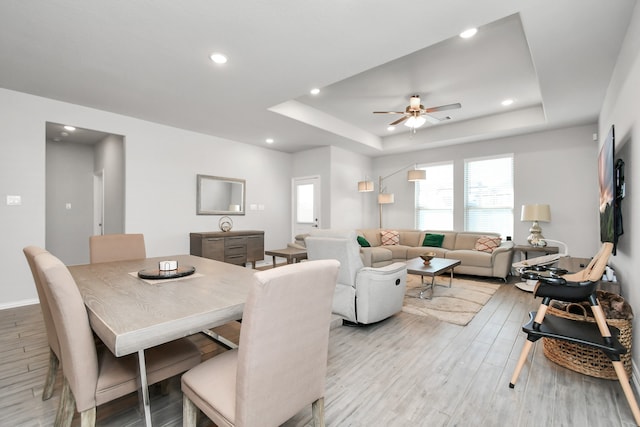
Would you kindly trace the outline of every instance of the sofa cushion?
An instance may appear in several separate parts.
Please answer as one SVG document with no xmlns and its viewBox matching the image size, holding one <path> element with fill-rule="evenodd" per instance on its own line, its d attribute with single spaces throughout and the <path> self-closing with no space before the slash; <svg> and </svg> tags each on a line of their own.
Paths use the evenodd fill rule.
<svg viewBox="0 0 640 427">
<path fill-rule="evenodd" d="M 496 233 L 486 232 L 458 232 L 455 239 L 455 245 L 452 249 L 458 250 L 460 249 L 475 250 L 475 245 L 478 238 L 483 237 L 500 237 L 500 235 Z"/>
<path fill-rule="evenodd" d="M 492 258 L 491 254 L 482 251 L 470 250 L 466 250 L 457 250 L 449 251 L 445 254 L 447 259 L 456 259 L 461 261 L 462 266 L 472 267 L 492 268 Z"/>
<path fill-rule="evenodd" d="M 501 243 L 501 239 L 498 237 L 483 236 L 478 238 L 475 244 L 475 250 L 480 251 L 491 253 L 498 247 L 499 247 Z"/>
<path fill-rule="evenodd" d="M 371 247 L 370 243 L 367 240 L 367 239 L 362 236 L 357 236 L 357 240 L 361 247 Z"/>
<path fill-rule="evenodd" d="M 422 237 L 422 232 L 418 230 L 398 230 L 400 239 L 399 242 L 400 245 L 409 246 L 411 247 L 420 246 L 421 242 L 420 238 Z"/>
<path fill-rule="evenodd" d="M 422 246 L 437 247 L 442 247 L 442 244 L 444 240 L 444 234 L 438 234 L 426 233 L 426 234 L 422 243 Z"/>
<path fill-rule="evenodd" d="M 392 259 L 395 260 L 401 260 L 406 261 L 407 259 L 407 253 L 410 248 L 410 247 L 402 245 L 385 245 L 387 246 L 382 246 L 382 248 L 386 249 L 392 253 Z"/>
<path fill-rule="evenodd" d="M 398 231 L 392 230 L 381 230 L 381 237 L 382 245 L 385 246 L 394 245 L 398 245 L 400 240 Z"/>
</svg>

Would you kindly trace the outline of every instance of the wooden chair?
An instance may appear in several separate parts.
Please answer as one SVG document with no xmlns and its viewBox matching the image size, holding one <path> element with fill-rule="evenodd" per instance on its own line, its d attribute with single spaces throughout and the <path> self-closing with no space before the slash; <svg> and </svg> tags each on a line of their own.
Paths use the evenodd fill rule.
<svg viewBox="0 0 640 427">
<path fill-rule="evenodd" d="M 90 248 L 90 263 L 96 263 L 131 260 L 136 259 L 142 259 L 146 258 L 146 252 L 144 238 L 144 234 L 108 234 L 104 235 L 98 235 L 90 236 L 89 244 Z"/>
<path fill-rule="evenodd" d="M 542 302 L 537 312 L 530 312 L 530 321 L 521 328 L 528 335 L 509 385 L 513 389 L 534 343 L 541 338 L 552 338 L 599 349 L 610 359 L 634 417 L 636 424 L 640 426 L 640 412 L 620 355 L 625 354 L 627 350 L 618 340 L 619 330 L 608 325 L 603 311 L 598 302 L 596 295 L 597 282 L 601 279 L 613 248 L 613 243 L 603 243 L 601 248 L 584 270 L 573 274 L 555 275 L 548 277 L 532 272 L 523 274 L 524 278 L 538 280 L 533 295 L 542 297 Z M 544 317 L 552 300 L 571 302 L 589 301 L 596 323 L 581 322 L 554 316 Z"/>
<path fill-rule="evenodd" d="M 58 338 L 64 379 L 63 389 L 54 426 L 70 426 L 75 410 L 81 413 L 81 426 L 86 427 L 95 425 L 96 407 L 137 390 L 140 382 L 136 357 L 132 355 L 117 358 L 104 346 L 96 347 L 85 306 L 77 286 L 69 271 L 61 261 L 48 252 L 35 255 L 34 260 L 37 273 L 47 298 Z M 197 365 L 202 360 L 197 346 L 187 339 L 180 339 L 145 351 L 148 383 L 152 384 L 179 374 Z"/>
<path fill-rule="evenodd" d="M 266 427 L 280 425 L 300 411 L 307 405 L 312 404 L 312 414 L 315 426 L 324 426 L 324 391 L 327 363 L 331 308 L 339 264 L 337 260 L 319 260 L 284 266 L 256 273 L 244 310 L 239 347 L 212 358 L 182 376 L 183 404 L 183 426 L 196 426 L 198 408 L 218 426 Z"/>
<path fill-rule="evenodd" d="M 47 299 L 38 274 L 36 270 L 35 261 L 36 256 L 43 253 L 48 253 L 45 249 L 35 246 L 26 246 L 23 250 L 32 274 L 36 288 L 44 321 L 49 346 L 50 350 L 49 355 L 49 364 L 42 395 L 42 401 L 47 400 L 52 397 L 59 365 L 60 355 L 60 348 L 51 313 Z"/>
</svg>

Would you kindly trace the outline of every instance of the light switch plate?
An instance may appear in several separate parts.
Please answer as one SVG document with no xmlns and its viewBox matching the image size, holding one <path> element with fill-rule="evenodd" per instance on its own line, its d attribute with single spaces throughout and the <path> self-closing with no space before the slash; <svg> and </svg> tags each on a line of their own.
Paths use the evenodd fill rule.
<svg viewBox="0 0 640 427">
<path fill-rule="evenodd" d="M 6 198 L 6 204 L 9 206 L 16 206 L 21 205 L 21 196 L 19 195 L 7 195 Z"/>
</svg>

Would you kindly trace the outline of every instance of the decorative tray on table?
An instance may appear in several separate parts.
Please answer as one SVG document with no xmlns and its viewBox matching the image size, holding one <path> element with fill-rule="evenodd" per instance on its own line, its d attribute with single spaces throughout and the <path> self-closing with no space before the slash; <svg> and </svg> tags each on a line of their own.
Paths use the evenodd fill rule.
<svg viewBox="0 0 640 427">
<path fill-rule="evenodd" d="M 156 268 L 141 270 L 138 273 L 138 277 L 142 279 L 169 279 L 178 278 L 191 275 L 195 272 L 195 267 L 191 266 L 180 266 L 173 270 L 161 270 L 158 268 Z"/>
</svg>

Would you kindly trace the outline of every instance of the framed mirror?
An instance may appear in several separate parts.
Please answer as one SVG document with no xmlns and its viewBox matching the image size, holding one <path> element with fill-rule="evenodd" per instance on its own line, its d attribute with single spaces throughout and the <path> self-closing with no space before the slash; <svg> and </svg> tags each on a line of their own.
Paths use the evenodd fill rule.
<svg viewBox="0 0 640 427">
<path fill-rule="evenodd" d="M 197 215 L 245 215 L 245 180 L 197 174 L 197 202 L 196 211 Z"/>
</svg>

